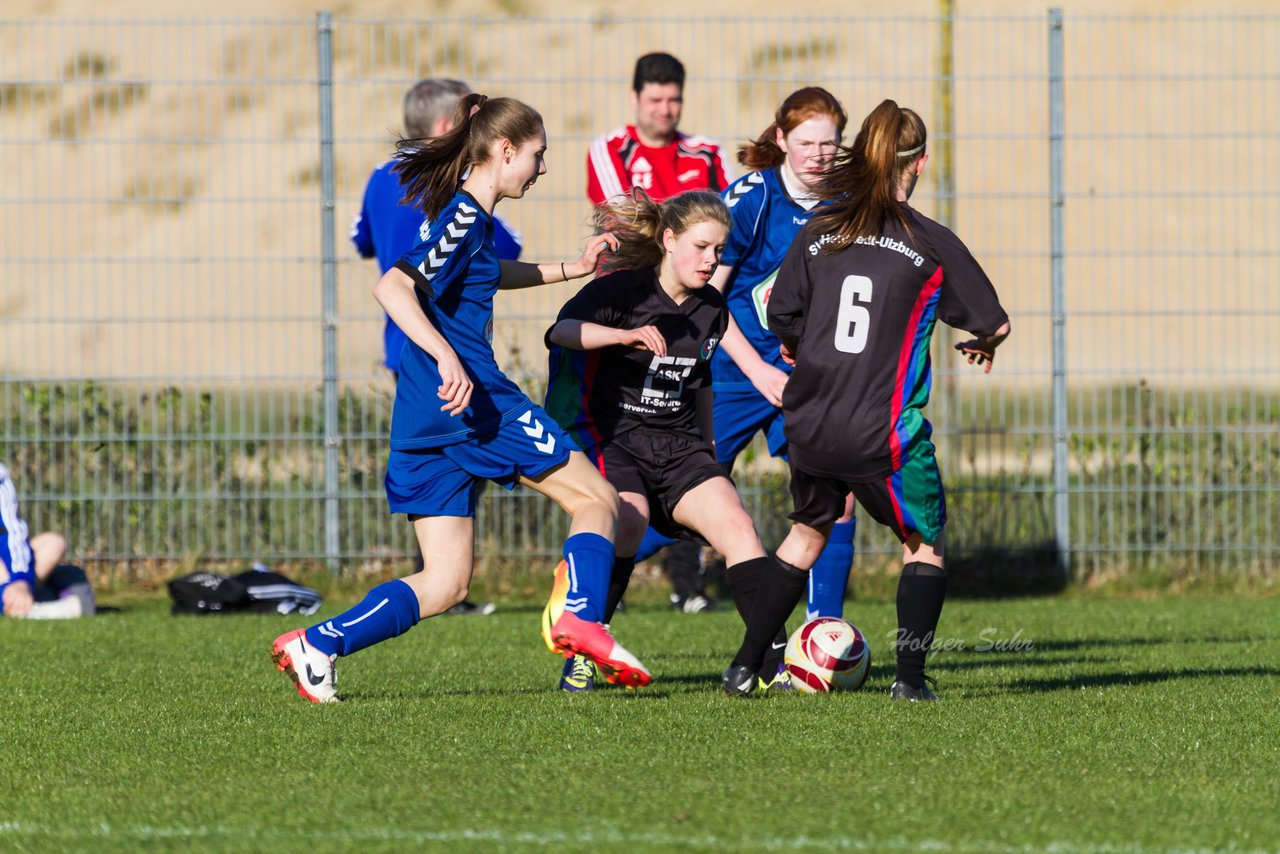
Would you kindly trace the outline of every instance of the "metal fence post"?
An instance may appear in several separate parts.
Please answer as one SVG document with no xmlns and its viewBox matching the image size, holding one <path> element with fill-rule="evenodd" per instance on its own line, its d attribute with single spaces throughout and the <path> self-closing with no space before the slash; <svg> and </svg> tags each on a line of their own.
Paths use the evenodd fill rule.
<svg viewBox="0 0 1280 854">
<path fill-rule="evenodd" d="M 938 36 L 937 76 L 934 88 L 937 105 L 937 125 L 932 136 L 931 145 L 936 161 L 934 172 L 937 195 L 935 217 L 938 222 L 952 230 L 956 230 L 954 165 L 955 134 L 954 111 L 954 0 L 938 0 L 939 27 Z M 940 401 L 935 405 L 936 423 L 942 433 L 951 434 L 957 420 L 954 416 L 957 410 L 954 375 L 948 366 L 953 336 L 949 331 L 943 330 L 933 336 L 931 356 L 933 363 L 942 367 L 937 372 Z"/>
<path fill-rule="evenodd" d="M 937 205 L 937 221 L 955 231 L 955 184 L 953 170 L 955 138 L 954 107 L 954 0 L 939 0 L 939 36 L 938 75 L 935 87 L 938 106 L 939 126 L 935 134 L 936 174 L 938 196 Z"/>
<path fill-rule="evenodd" d="M 320 11 L 317 15 L 319 121 L 321 180 L 321 262 L 323 345 L 324 508 L 325 552 L 329 572 L 336 574 L 339 569 L 338 447 L 339 437 L 337 402 L 338 389 L 337 342 L 336 262 L 334 237 L 336 188 L 334 167 L 332 13 Z"/>
<path fill-rule="evenodd" d="M 1066 383 L 1064 277 L 1064 192 L 1063 169 L 1064 128 L 1063 79 L 1064 74 L 1063 15 L 1061 8 L 1049 8 L 1049 107 L 1051 282 L 1052 346 L 1053 483 L 1055 536 L 1058 567 L 1063 576 L 1070 572 L 1070 517 L 1068 464 L 1068 406 Z"/>
</svg>

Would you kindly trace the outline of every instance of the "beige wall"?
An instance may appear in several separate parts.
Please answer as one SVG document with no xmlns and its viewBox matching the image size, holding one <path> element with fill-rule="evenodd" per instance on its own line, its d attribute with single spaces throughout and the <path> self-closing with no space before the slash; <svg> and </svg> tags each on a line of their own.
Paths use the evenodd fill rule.
<svg viewBox="0 0 1280 854">
<path fill-rule="evenodd" d="M 69 23 L 33 38 L 5 30 L 4 79 L 43 82 L 4 92 L 0 222 L 1 370 L 9 375 L 277 379 L 317 379 L 321 367 L 316 92 L 304 79 L 315 65 L 311 30 L 241 23 L 174 29 L 83 25 L 82 18 L 173 19 L 180 14 L 240 18 L 262 13 L 260 5 L 233 0 L 200 10 L 151 2 L 17 2 L 6 6 L 6 18 L 37 16 Z M 1208 3 L 1060 3 L 1066 12 L 1068 354 L 1073 383 L 1117 383 L 1141 376 L 1159 384 L 1277 383 L 1279 290 L 1272 275 L 1280 210 L 1280 112 L 1275 95 L 1280 19 L 1103 21 L 1089 13 L 1203 14 Z M 761 129 L 779 98 L 809 75 L 836 75 L 835 91 L 858 118 L 886 95 L 911 104 L 935 123 L 932 22 L 861 17 L 851 26 L 818 16 L 850 13 L 847 3 L 813 2 L 794 23 L 726 25 L 716 39 L 696 38 L 672 20 L 621 25 L 588 2 L 570 8 L 589 22 L 493 27 L 482 37 L 460 37 L 458 27 L 360 25 L 358 38 L 339 33 L 335 46 L 340 344 L 344 375 L 377 377 L 380 320 L 368 293 L 377 269 L 352 259 L 345 231 L 369 169 L 388 154 L 405 83 L 429 72 L 496 79 L 543 111 L 551 138 L 550 173 L 528 198 L 499 209 L 523 231 L 531 259 L 565 260 L 585 235 L 582 159 L 586 138 L 626 120 L 625 85 L 636 52 L 668 47 L 690 68 L 686 127 L 734 142 Z M 997 382 L 1042 389 L 1049 379 L 1046 30 L 1020 3 L 958 3 L 956 35 L 957 227 L 998 286 L 1016 322 Z M 570 289 L 562 287 L 501 296 L 495 342 L 510 368 L 541 366 L 540 332 Z M 278 3 L 271 17 L 307 16 L 319 6 L 367 19 L 483 10 L 463 3 Z M 570 15 L 558 4 L 509 1 L 491 7 Z M 698 15 L 735 15 L 741 3 L 700 4 Z M 1238 15 L 1272 5 L 1238 3 L 1211 7 Z M 77 66 L 88 55 L 108 60 L 102 73 Z M 932 15 L 936 5 L 916 2 L 903 12 Z M 654 9 L 682 15 L 688 7 L 657 3 Z M 931 213 L 930 184 L 918 204 Z"/>
</svg>

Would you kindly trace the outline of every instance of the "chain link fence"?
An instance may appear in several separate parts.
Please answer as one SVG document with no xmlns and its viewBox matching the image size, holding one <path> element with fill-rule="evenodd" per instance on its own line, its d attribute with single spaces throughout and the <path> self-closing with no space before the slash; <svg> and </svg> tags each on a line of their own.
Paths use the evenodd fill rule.
<svg viewBox="0 0 1280 854">
<path fill-rule="evenodd" d="M 1051 12 L 1011 17 L 624 18 L 368 20 L 0 22 L 0 151 L 6 179 L 0 189 L 0 458 L 12 469 L 31 526 L 65 531 L 79 560 L 136 573 L 181 562 L 297 561 L 347 570 L 406 561 L 416 548 L 408 523 L 387 514 L 381 486 L 394 385 L 380 364 L 382 313 L 369 294 L 378 273 L 344 238 L 370 171 L 393 151 L 404 91 L 423 76 L 458 77 L 484 93 L 513 95 L 539 108 L 547 122 L 549 171 L 528 198 L 502 206 L 532 261 L 574 258 L 588 231 L 584 157 L 590 137 L 625 123 L 633 58 L 652 49 L 676 53 L 689 69 L 683 127 L 734 148 L 766 127 L 778 102 L 799 85 L 822 84 L 843 100 L 854 124 L 885 96 L 917 109 L 930 125 L 932 161 L 913 203 L 961 233 L 1000 290 L 1015 331 L 986 377 L 949 355 L 953 334 L 938 330 L 932 417 L 949 490 L 951 564 L 976 574 L 1053 575 L 1068 567 L 1091 579 L 1135 571 L 1265 573 L 1280 554 L 1280 394 L 1279 291 L 1268 275 L 1280 238 L 1279 16 L 1074 17 Z M 540 565 L 558 553 L 566 522 L 552 504 L 523 490 L 488 489 L 476 530 L 484 560 Z M 552 286 L 499 295 L 495 342 L 501 362 L 537 400 L 546 372 L 540 335 L 571 290 Z M 785 531 L 785 471 L 754 446 L 735 474 L 770 545 Z M 897 544 L 870 523 L 857 532 L 861 561 L 893 560 Z"/>
</svg>

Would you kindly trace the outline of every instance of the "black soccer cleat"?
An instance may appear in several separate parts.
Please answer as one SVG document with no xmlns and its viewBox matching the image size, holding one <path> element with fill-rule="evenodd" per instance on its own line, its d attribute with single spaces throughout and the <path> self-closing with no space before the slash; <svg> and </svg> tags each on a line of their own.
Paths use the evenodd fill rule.
<svg viewBox="0 0 1280 854">
<path fill-rule="evenodd" d="M 444 615 L 468 616 L 487 616 L 491 614 L 497 609 L 493 602 L 486 602 L 481 604 L 477 604 L 469 600 L 464 600 L 444 611 Z"/>
<path fill-rule="evenodd" d="M 915 687 L 901 681 L 894 681 L 889 691 L 891 700 L 903 700 L 912 702 L 923 701 L 941 701 L 939 697 L 926 686 Z"/>
<path fill-rule="evenodd" d="M 756 691 L 758 683 L 757 674 L 747 666 L 740 665 L 727 668 L 722 677 L 722 685 L 725 696 L 733 698 L 745 698 L 752 697 Z"/>
</svg>

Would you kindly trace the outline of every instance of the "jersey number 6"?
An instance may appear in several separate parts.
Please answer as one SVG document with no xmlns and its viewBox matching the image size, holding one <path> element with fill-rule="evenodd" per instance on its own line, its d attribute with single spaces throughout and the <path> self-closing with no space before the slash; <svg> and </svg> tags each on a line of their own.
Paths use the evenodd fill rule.
<svg viewBox="0 0 1280 854">
<path fill-rule="evenodd" d="M 866 346 L 870 316 L 868 309 L 858 303 L 869 303 L 872 295 L 872 281 L 868 277 L 856 275 L 848 275 L 842 283 L 838 315 L 834 339 L 834 345 L 838 351 L 853 354 L 861 353 Z"/>
</svg>

